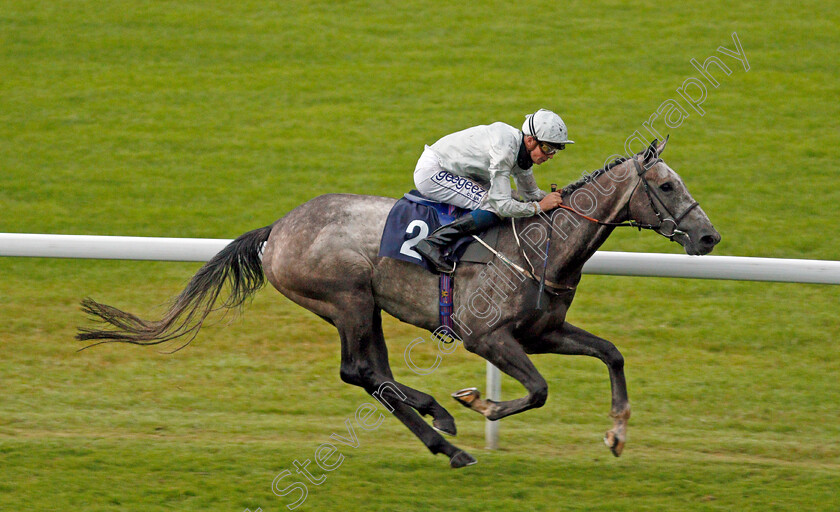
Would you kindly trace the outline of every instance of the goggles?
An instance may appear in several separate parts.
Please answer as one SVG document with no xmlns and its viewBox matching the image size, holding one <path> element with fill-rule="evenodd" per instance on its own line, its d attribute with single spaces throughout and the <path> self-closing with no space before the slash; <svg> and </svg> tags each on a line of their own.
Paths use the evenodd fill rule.
<svg viewBox="0 0 840 512">
<path fill-rule="evenodd" d="M 555 144 L 539 141 L 538 142 L 539 146 L 542 152 L 548 156 L 555 154 L 558 151 L 565 149 L 565 144 Z"/>
</svg>

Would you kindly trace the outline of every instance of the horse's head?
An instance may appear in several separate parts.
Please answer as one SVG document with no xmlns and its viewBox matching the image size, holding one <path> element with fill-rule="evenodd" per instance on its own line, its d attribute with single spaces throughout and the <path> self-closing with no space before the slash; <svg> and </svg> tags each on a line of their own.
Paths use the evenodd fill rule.
<svg viewBox="0 0 840 512">
<path fill-rule="evenodd" d="M 704 255 L 710 253 L 721 238 L 720 234 L 715 230 L 709 218 L 688 191 L 681 177 L 659 157 L 668 141 L 667 137 L 660 145 L 655 139 L 644 152 L 634 156 L 633 160 L 639 179 L 629 204 L 629 216 L 638 223 L 652 225 L 658 233 L 681 244 L 688 255 Z"/>
</svg>

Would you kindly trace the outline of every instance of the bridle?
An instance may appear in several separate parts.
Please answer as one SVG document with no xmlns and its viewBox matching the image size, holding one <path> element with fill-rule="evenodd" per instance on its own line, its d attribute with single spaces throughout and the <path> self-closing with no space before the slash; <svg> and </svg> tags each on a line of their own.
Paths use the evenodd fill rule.
<svg viewBox="0 0 840 512">
<path fill-rule="evenodd" d="M 633 227 L 640 230 L 645 229 L 652 230 L 672 241 L 679 235 L 684 235 L 690 239 L 690 235 L 679 227 L 681 222 L 694 208 L 699 207 L 699 202 L 695 201 L 690 205 L 678 216 L 674 215 L 647 180 L 645 175 L 650 168 L 663 160 L 658 158 L 652 162 L 650 166 L 642 166 L 637 159 L 633 158 L 632 161 L 636 169 L 639 178 L 622 210 L 626 210 L 628 218 L 630 211 L 630 206 L 633 197 L 640 185 L 642 185 L 652 208 L 659 222 L 657 225 L 639 223 L 633 220 L 622 222 L 604 222 L 586 215 L 565 204 L 560 204 L 560 208 L 567 210 L 591 222 L 606 226 L 617 227 Z M 672 225 L 670 232 L 664 231 L 664 225 Z M 668 216 L 663 216 L 662 211 L 657 205 L 658 203 Z"/>
<path fill-rule="evenodd" d="M 640 230 L 645 229 L 654 231 L 672 241 L 679 235 L 684 235 L 690 239 L 690 235 L 685 231 L 680 229 L 680 223 L 693 209 L 699 206 L 699 202 L 695 201 L 690 205 L 679 215 L 675 216 L 659 196 L 645 177 L 648 170 L 658 163 L 664 161 L 660 158 L 656 158 L 649 166 L 642 166 L 636 158 L 632 159 L 639 178 L 625 204 L 620 210 L 626 210 L 626 217 L 630 217 L 630 205 L 637 189 L 642 185 L 652 208 L 659 221 L 658 225 L 644 224 L 631 220 L 624 222 L 612 222 L 602 221 L 586 215 L 567 205 L 562 204 L 558 207 L 567 210 L 589 221 L 600 225 L 614 227 L 633 227 Z M 545 290 L 553 295 L 557 295 L 566 292 L 572 291 L 577 287 L 559 284 L 546 280 L 544 273 L 541 279 L 536 275 L 536 271 L 520 241 L 516 228 L 515 218 L 511 218 L 514 237 L 521 254 L 530 267 L 530 271 L 514 263 L 502 254 L 491 247 L 475 234 L 473 238 L 479 242 L 492 253 L 513 269 L 544 286 L 555 290 Z M 668 232 L 663 231 L 663 227 L 669 224 L 673 225 L 672 231 Z M 663 215 L 657 203 L 663 208 L 667 216 Z"/>
</svg>

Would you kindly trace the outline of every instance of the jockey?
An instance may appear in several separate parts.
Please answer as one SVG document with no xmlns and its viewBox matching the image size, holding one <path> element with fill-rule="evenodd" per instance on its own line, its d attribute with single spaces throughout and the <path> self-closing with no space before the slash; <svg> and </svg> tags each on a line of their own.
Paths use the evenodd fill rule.
<svg viewBox="0 0 840 512">
<path fill-rule="evenodd" d="M 415 250 L 426 258 L 442 272 L 454 272 L 454 265 L 444 259 L 446 249 L 462 237 L 478 233 L 498 223 L 502 217 L 529 217 L 556 208 L 562 203 L 560 192 L 546 193 L 538 188 L 531 167 L 547 161 L 573 141 L 567 139 L 567 129 L 559 115 L 545 108 L 527 116 L 521 130 L 501 122 L 473 127 L 445 136 L 426 148 L 418 161 L 414 174 L 416 189 L 429 199 L 471 210 L 471 214 L 462 216 L 450 224 L 440 227 L 415 246 Z M 522 200 L 513 199 L 510 180 L 512 175 Z"/>
</svg>

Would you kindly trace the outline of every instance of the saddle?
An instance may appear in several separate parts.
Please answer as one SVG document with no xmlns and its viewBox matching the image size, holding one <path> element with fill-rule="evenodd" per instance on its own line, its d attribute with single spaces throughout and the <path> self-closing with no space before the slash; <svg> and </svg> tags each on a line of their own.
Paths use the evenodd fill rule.
<svg viewBox="0 0 840 512">
<path fill-rule="evenodd" d="M 420 265 L 434 273 L 438 273 L 420 254 L 413 250 L 414 245 L 438 228 L 452 222 L 460 216 L 469 214 L 469 210 L 438 202 L 425 197 L 416 190 L 412 190 L 396 202 L 389 213 L 380 243 L 379 256 L 397 259 Z M 453 248 L 454 261 L 488 264 L 494 255 L 484 246 L 471 237 L 465 237 L 457 242 Z M 496 225 L 478 235 L 488 246 L 495 249 L 498 242 L 500 225 Z"/>
<path fill-rule="evenodd" d="M 470 214 L 469 210 L 438 202 L 427 198 L 415 189 L 396 202 L 389 213 L 380 244 L 379 256 L 397 259 L 419 265 L 434 273 L 438 273 L 436 269 L 412 248 L 420 241 L 441 226 L 451 223 L 460 216 Z M 478 235 L 486 245 L 480 244 L 472 237 L 465 237 L 454 244 L 452 254 L 455 262 L 468 262 L 486 264 L 492 260 L 493 255 L 487 247 L 496 248 L 499 236 L 499 224 Z M 433 336 L 445 343 L 450 343 L 458 337 L 454 334 L 454 323 L 451 317 L 453 310 L 453 276 L 442 272 L 439 277 L 439 311 L 440 327 L 433 332 Z"/>
</svg>

